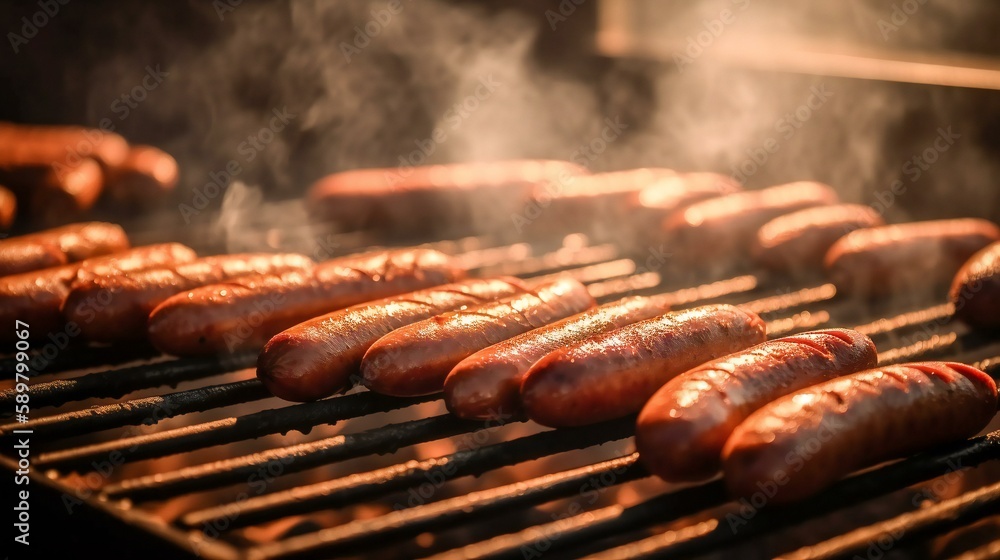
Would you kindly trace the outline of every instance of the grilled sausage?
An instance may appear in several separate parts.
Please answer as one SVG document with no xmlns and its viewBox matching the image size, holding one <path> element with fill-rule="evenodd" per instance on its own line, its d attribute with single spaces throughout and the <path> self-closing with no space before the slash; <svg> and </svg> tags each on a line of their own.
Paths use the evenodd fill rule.
<svg viewBox="0 0 1000 560">
<path fill-rule="evenodd" d="M 64 226 L 26 235 L 9 238 L 0 242 L 0 276 L 15 274 L 64 264 L 111 253 L 127 250 L 130 245 L 124 230 L 118 225 L 102 222 L 87 222 Z"/>
<path fill-rule="evenodd" d="M 14 191 L 19 200 L 24 202 L 25 212 L 41 223 L 50 224 L 64 223 L 78 217 L 94 205 L 103 188 L 103 173 L 99 164 L 93 159 L 85 158 L 72 164 L 46 165 L 31 167 L 6 168 L 0 167 L 0 181 Z"/>
<path fill-rule="evenodd" d="M 742 186 L 732 178 L 721 174 L 708 172 L 689 172 L 664 177 L 639 191 L 634 200 L 634 204 L 643 210 L 656 216 L 661 219 L 679 209 L 696 202 L 706 199 L 738 192 L 742 190 Z"/>
<path fill-rule="evenodd" d="M 179 173 L 176 161 L 171 155 L 155 147 L 138 145 L 131 147 L 124 161 L 110 170 L 107 185 L 108 196 L 115 201 L 128 207 L 148 208 L 154 206 L 173 190 L 177 182 Z"/>
<path fill-rule="evenodd" d="M 567 183 L 571 177 L 588 174 L 585 168 L 568 162 L 537 160 L 519 160 L 485 163 L 471 163 L 385 169 L 362 169 L 342 172 L 325 177 L 311 187 L 308 194 L 309 205 L 319 217 L 336 221 L 350 229 L 375 228 L 408 234 L 428 232 L 449 233 L 466 230 L 474 225 L 477 218 L 489 215 L 506 217 L 522 213 L 536 187 L 548 181 Z"/>
<path fill-rule="evenodd" d="M 538 287 L 526 293 L 519 294 L 493 302 L 436 316 L 398 329 L 386 335 L 373 344 L 366 353 L 361 364 L 362 381 L 365 386 L 378 393 L 396 396 L 416 396 L 440 392 L 448 374 L 455 365 L 475 352 L 491 345 L 586 310 L 595 305 L 594 299 L 577 280 L 561 279 Z"/>
<path fill-rule="evenodd" d="M 723 462 L 726 484 L 735 495 L 746 496 L 765 491 L 772 503 L 786 503 L 813 495 L 853 471 L 941 444 L 972 436 L 988 424 L 997 410 L 997 389 L 993 380 L 983 372 L 964 364 L 941 362 L 921 362 L 873 369 L 825 382 L 785 396 L 756 411 L 737 427 L 723 449 Z"/>
<path fill-rule="evenodd" d="M 9 230 L 13 225 L 17 212 L 17 201 L 13 192 L 0 185 L 0 230 Z"/>
<path fill-rule="evenodd" d="M 634 215 L 635 200 L 640 191 L 664 178 L 677 176 L 677 172 L 663 168 L 641 168 L 628 170 L 570 177 L 565 181 L 544 181 L 534 188 L 531 202 L 525 211 L 524 221 L 516 220 L 514 225 L 522 229 L 524 225 L 530 224 L 532 230 L 544 234 L 572 231 L 577 231 L 582 227 L 588 231 L 604 235 L 628 233 L 637 225 L 629 219 Z"/>
<path fill-rule="evenodd" d="M 628 415 L 639 411 L 648 399 L 664 384 L 675 376 L 709 360 L 758 344 L 765 340 L 765 322 L 754 313 L 729 305 L 711 305 L 671 313 L 639 322 L 596 336 L 549 354 L 538 362 L 525 374 L 521 389 L 522 404 L 529 417 L 539 423 L 554 427 L 585 425 Z"/>
<path fill-rule="evenodd" d="M 833 329 L 802 334 L 765 342 L 756 346 L 704 364 L 682 374 L 661 387 L 645 406 L 639 416 L 636 431 L 636 445 L 642 460 L 650 471 L 668 481 L 696 481 L 714 476 L 720 470 L 722 449 L 731 432 L 755 410 L 784 395 L 832 378 L 875 367 L 878 353 L 871 340 L 863 334 L 847 329 Z"/>
<path fill-rule="evenodd" d="M 257 375 L 272 394 L 283 399 L 303 402 L 322 398 L 340 391 L 360 380 L 359 368 L 364 354 L 378 339 L 397 328 L 453 310 L 524 292 L 528 290 L 518 279 L 507 277 L 495 279 L 474 279 L 357 305 L 304 322 L 280 333 L 268 341 L 258 359 Z"/>
<path fill-rule="evenodd" d="M 159 245 L 142 246 L 120 253 L 88 259 L 80 262 L 0 278 L 0 322 L 11 325 L 16 318 L 29 323 L 32 336 L 41 338 L 65 325 L 61 309 L 72 285 L 76 282 L 152 267 L 191 261 L 196 257 L 194 251 L 180 244 L 168 243 Z M 0 330 L 0 340 L 7 341 L 12 340 L 14 330 Z M 89 317 L 81 317 L 84 321 Z"/>
<path fill-rule="evenodd" d="M 115 133 L 74 126 L 55 126 L 21 125 L 10 123 L 0 123 L 0 168 L 6 169 L 55 165 L 72 166 L 82 158 L 92 158 L 105 167 L 117 166 L 127 157 L 128 145 L 124 138 Z"/>
<path fill-rule="evenodd" d="M 825 258 L 825 265 L 830 279 L 836 286 L 839 293 L 862 297 L 877 297 L 907 294 L 930 295 L 950 283 L 955 274 L 971 256 L 991 243 L 1000 240 L 1000 228 L 988 221 L 979 219 L 954 219 L 909 223 L 857 230 L 844 236 L 831 247 Z"/>
<path fill-rule="evenodd" d="M 719 267 L 730 269 L 740 262 L 749 251 L 758 230 L 769 221 L 781 215 L 812 207 L 837 203 L 838 197 L 831 187 L 813 182 L 797 182 L 755 191 L 739 192 L 694 203 L 674 213 L 665 219 L 663 225 L 666 237 L 676 249 L 675 256 L 685 263 L 698 264 L 700 268 Z"/>
<path fill-rule="evenodd" d="M 67 319 L 80 324 L 82 333 L 87 340 L 99 342 L 119 342 L 145 338 L 148 317 L 155 307 L 174 294 L 200 286 L 217 283 L 242 276 L 259 273 L 274 273 L 291 270 L 306 270 L 312 267 L 312 260 L 298 254 L 235 254 L 208 257 L 192 262 L 110 276 L 103 276 L 76 282 L 65 300 L 64 313 Z"/>
<path fill-rule="evenodd" d="M 1000 243 L 993 243 L 970 258 L 955 276 L 950 291 L 950 298 L 955 307 L 955 316 L 974 328 L 993 329 L 1000 327 Z"/>
<path fill-rule="evenodd" d="M 203 355 L 261 348 L 275 334 L 309 319 L 356 304 L 455 281 L 463 276 L 463 272 L 443 253 L 425 249 L 404 249 L 335 259 L 319 264 L 311 271 L 293 271 L 280 274 L 249 276 L 198 288 L 172 296 L 155 308 L 149 317 L 148 332 L 151 342 L 163 352 L 179 355 Z"/>
<path fill-rule="evenodd" d="M 762 267 L 776 272 L 797 275 L 822 273 L 823 260 L 830 247 L 841 237 L 857 229 L 885 225 L 882 216 L 869 206 L 854 204 L 839 204 L 807 209 L 777 217 L 760 228 L 752 252 L 755 262 Z"/>
<path fill-rule="evenodd" d="M 663 298 L 631 297 L 610 303 L 497 343 L 473 354 L 456 365 L 448 375 L 444 383 L 445 401 L 451 413 L 466 419 L 487 419 L 520 412 L 519 391 L 523 377 L 530 367 L 546 355 L 562 347 L 580 342 L 592 336 L 666 313 L 670 306 Z"/>
</svg>

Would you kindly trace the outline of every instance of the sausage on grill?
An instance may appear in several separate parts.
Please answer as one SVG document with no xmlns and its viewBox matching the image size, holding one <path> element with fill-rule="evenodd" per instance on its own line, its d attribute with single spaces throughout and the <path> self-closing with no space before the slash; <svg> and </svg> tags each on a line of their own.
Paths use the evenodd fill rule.
<svg viewBox="0 0 1000 560">
<path fill-rule="evenodd" d="M 677 375 L 707 361 L 764 342 L 766 326 L 763 320 L 754 313 L 729 305 L 711 305 L 665 314 L 598 335 L 549 354 L 538 362 L 525 374 L 521 389 L 522 405 L 530 418 L 544 425 L 555 427 L 584 425 L 625 416 L 639 411 L 649 398 L 664 384 Z"/>
<path fill-rule="evenodd" d="M 828 381 L 785 396 L 756 411 L 735 429 L 722 451 L 726 484 L 736 496 L 749 496 L 762 491 L 772 503 L 786 503 L 811 496 L 853 471 L 949 442 L 972 436 L 988 424 L 997 411 L 997 389 L 993 380 L 983 372 L 964 364 L 941 362 L 921 362 L 873 369 Z"/>
<path fill-rule="evenodd" d="M 1000 240 L 1000 228 L 988 221 L 979 219 L 951 219 L 908 223 L 856 230 L 843 237 L 832 246 L 825 257 L 825 266 L 830 278 L 840 293 L 862 297 L 879 297 L 917 293 L 928 295 L 949 284 L 958 270 L 971 256 L 991 243 Z"/>
<path fill-rule="evenodd" d="M 110 170 L 107 185 L 108 196 L 117 202 L 130 207 L 144 208 L 154 206 L 173 190 L 178 180 L 178 167 L 174 157 L 154 146 L 131 146 L 124 161 Z"/>
<path fill-rule="evenodd" d="M 638 192 L 634 199 L 635 205 L 643 211 L 654 215 L 661 219 L 679 209 L 701 200 L 734 193 L 741 191 L 742 187 L 737 181 L 725 175 L 709 172 L 688 172 L 663 177 Z"/>
<path fill-rule="evenodd" d="M 829 379 L 874 367 L 877 362 L 877 351 L 872 341 L 865 335 L 849 329 L 831 329 L 776 339 L 701 365 L 674 378 L 657 391 L 639 414 L 636 431 L 636 445 L 642 460 L 651 472 L 668 481 L 696 481 L 714 476 L 720 470 L 722 449 L 731 432 L 753 411 L 782 396 Z"/>
<path fill-rule="evenodd" d="M 967 261 L 955 276 L 950 291 L 950 299 L 955 307 L 955 316 L 974 328 L 995 329 L 1000 326 L 1000 242 L 990 245 L 977 253 Z"/>
<path fill-rule="evenodd" d="M 8 168 L 0 166 L 0 182 L 9 187 L 24 204 L 25 212 L 41 223 L 50 224 L 64 223 L 78 217 L 94 205 L 103 189 L 104 178 L 101 166 L 93 159 L 85 158 L 70 164 L 48 165 Z"/>
<path fill-rule="evenodd" d="M 257 375 L 273 395 L 291 401 L 310 401 L 328 396 L 347 388 L 360 380 L 359 368 L 365 352 L 381 337 L 398 328 L 453 310 L 475 305 L 527 291 L 526 287 L 517 278 L 505 277 L 493 279 L 474 279 L 357 305 L 306 321 L 280 333 L 268 341 L 258 359 Z"/>
<path fill-rule="evenodd" d="M 363 384 L 375 392 L 395 396 L 416 396 L 440 392 L 451 369 L 465 358 L 477 351 L 504 340 L 587 310 L 595 305 L 594 299 L 582 284 L 573 279 L 561 279 L 539 286 L 533 290 L 479 306 L 460 310 L 433 317 L 398 329 L 386 335 L 373 344 L 364 356 L 361 366 Z"/>
<path fill-rule="evenodd" d="M 31 336 L 43 339 L 50 332 L 63 327 L 64 321 L 61 309 L 73 283 L 140 269 L 193 261 L 196 257 L 194 251 L 180 244 L 168 243 L 164 244 L 138 247 L 119 253 L 89 259 L 79 262 L 0 278 L 0 322 L 11 325 L 16 318 L 29 323 Z M 12 340 L 14 330 L 0 331 L 0 340 Z"/>
<path fill-rule="evenodd" d="M 697 263 L 701 269 L 716 266 L 728 268 L 742 260 L 752 245 L 755 236 L 760 227 L 776 217 L 807 208 L 838 203 L 838 197 L 830 186 L 812 182 L 797 182 L 755 191 L 739 192 L 693 203 L 666 218 L 663 225 L 667 239 L 671 241 L 678 258 L 688 263 Z"/>
<path fill-rule="evenodd" d="M 115 133 L 74 126 L 19 125 L 11 123 L 0 123 L 0 169 L 8 169 L 41 166 L 50 166 L 56 164 L 65 166 L 75 164 L 82 158 L 92 158 L 105 167 L 117 166 L 127 157 L 128 145 L 124 138 Z"/>
<path fill-rule="evenodd" d="M 8 230 L 12 227 L 17 214 L 17 201 L 14 193 L 5 187 L 0 186 L 0 230 Z"/>
<path fill-rule="evenodd" d="M 0 242 L 0 276 L 9 275 L 61 265 L 107 254 L 123 251 L 129 249 L 129 241 L 123 229 L 118 225 L 102 222 L 88 222 L 64 226 L 26 235 L 9 238 Z"/>
<path fill-rule="evenodd" d="M 595 335 L 666 313 L 670 305 L 662 298 L 631 297 L 610 303 L 497 343 L 473 354 L 456 365 L 448 375 L 444 383 L 445 401 L 451 413 L 466 419 L 488 419 L 516 413 L 521 410 L 519 391 L 524 374 L 538 361 L 546 355 L 563 347 L 580 342 Z"/>
<path fill-rule="evenodd" d="M 811 208 L 774 218 L 759 229 L 752 252 L 755 262 L 763 267 L 773 271 L 795 275 L 821 273 L 824 257 L 831 246 L 840 238 L 857 229 L 884 225 L 883 217 L 871 207 L 857 204 L 838 204 Z"/>
<path fill-rule="evenodd" d="M 573 177 L 588 174 L 586 169 L 571 162 L 539 160 L 516 160 L 484 163 L 470 163 L 382 169 L 360 169 L 333 174 L 320 180 L 311 187 L 308 196 L 310 206 L 316 214 L 323 218 L 336 221 L 350 229 L 376 228 L 401 233 L 427 232 L 446 233 L 464 230 L 484 216 L 515 216 L 523 214 L 536 188 L 547 182 L 567 183 Z"/>
<path fill-rule="evenodd" d="M 258 273 L 274 273 L 291 270 L 309 270 L 314 263 L 306 257 L 295 254 L 236 254 L 208 257 L 192 262 L 116 275 L 95 277 L 85 281 L 77 281 L 65 300 L 64 313 L 67 319 L 80 324 L 82 333 L 87 340 L 99 342 L 120 342 L 145 338 L 149 314 L 159 304 L 174 294 L 200 286 Z"/>
<path fill-rule="evenodd" d="M 155 308 L 149 318 L 148 331 L 151 342 L 161 351 L 182 356 L 215 354 L 261 348 L 274 334 L 307 320 L 351 305 L 452 282 L 461 278 L 463 273 L 448 256 L 436 251 L 424 249 L 404 249 L 338 258 L 318 264 L 310 271 L 292 271 L 278 274 L 249 276 L 198 288 L 172 296 Z"/>
</svg>

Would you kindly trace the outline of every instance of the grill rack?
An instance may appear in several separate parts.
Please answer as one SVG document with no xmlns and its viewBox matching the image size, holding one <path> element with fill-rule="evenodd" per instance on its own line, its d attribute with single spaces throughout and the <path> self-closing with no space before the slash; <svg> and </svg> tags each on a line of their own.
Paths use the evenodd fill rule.
<svg viewBox="0 0 1000 560">
<path fill-rule="evenodd" d="M 244 500 L 220 498 L 221 504 L 191 508 L 168 524 L 155 520 L 155 506 L 176 498 L 222 493 L 246 485 L 250 477 L 280 465 L 275 481 L 341 462 L 394 453 L 403 448 L 528 425 L 521 418 L 501 418 L 493 426 L 437 414 L 388 422 L 356 432 L 325 434 L 318 439 L 285 445 L 258 439 L 252 452 L 237 451 L 235 457 L 193 462 L 166 472 L 106 477 L 83 503 L 147 534 L 154 534 L 188 553 L 211 558 L 271 558 L 383 552 L 420 533 L 453 531 L 482 522 L 488 515 L 524 511 L 574 497 L 583 485 L 609 476 L 606 489 L 640 482 L 649 477 L 633 453 L 612 450 L 611 456 L 594 462 L 594 446 L 631 437 L 634 418 L 581 429 L 541 431 L 439 455 L 382 466 L 362 464 L 360 471 L 328 481 L 275 488 Z M 32 383 L 32 406 L 56 409 L 25 424 L 0 425 L 0 437 L 10 439 L 12 429 L 32 429 L 37 440 L 72 443 L 53 446 L 36 456 L 34 478 L 59 494 L 74 495 L 69 478 L 90 476 L 95 463 L 118 457 L 129 466 L 160 458 L 177 458 L 201 450 L 215 451 L 273 434 L 302 433 L 375 414 L 403 412 L 439 401 L 439 395 L 403 400 L 358 391 L 312 403 L 292 404 L 271 400 L 256 379 L 228 379 L 253 364 L 255 356 L 165 360 L 144 354 L 145 348 L 124 353 L 73 347 L 50 361 L 43 380 Z M 443 558 L 498 558 L 594 552 L 600 558 L 698 554 L 723 549 L 760 536 L 790 530 L 800 523 L 942 475 L 956 459 L 966 468 L 1000 458 L 1000 431 L 851 477 L 805 505 L 761 510 L 740 532 L 729 531 L 719 512 L 732 505 L 719 480 L 664 492 L 633 505 L 606 504 L 554 521 L 514 527 L 450 550 L 416 549 Z M 659 280 L 659 272 L 638 270 L 633 260 L 622 258 L 614 245 L 589 245 L 583 237 L 568 236 L 563 246 L 512 262 L 504 259 L 535 251 L 524 243 L 495 247 L 474 239 L 443 243 L 462 252 L 466 266 L 483 274 L 512 274 L 538 278 L 569 273 L 590 284 L 603 302 L 630 293 L 672 293 L 679 308 L 717 300 L 744 304 L 767 319 L 771 337 L 819 327 L 851 324 L 877 340 L 882 364 L 937 356 L 972 361 L 994 372 L 1000 343 L 950 322 L 951 308 L 941 305 L 911 309 L 874 309 L 877 319 L 858 325 L 856 306 L 832 299 L 835 292 L 828 284 L 795 289 L 765 277 L 746 275 L 689 288 Z M 591 460 L 528 479 L 440 498 L 377 516 L 254 543 L 233 534 L 275 520 L 390 498 L 437 477 L 445 487 L 469 475 L 480 475 L 536 459 L 586 449 Z M 955 527 L 954 519 L 977 519 L 997 512 L 998 492 L 974 490 L 928 509 L 915 521 L 909 513 L 848 532 L 818 547 L 794 551 L 796 558 L 822 558 L 845 554 L 904 523 L 906 538 L 934 536 Z M 138 356 L 160 361 L 81 374 L 57 371 L 66 366 L 118 365 Z M 213 418 L 163 430 L 157 424 L 199 413 Z M 708 518 L 650 535 L 648 531 L 671 521 L 708 514 Z M 87 408 L 90 398 L 115 399 L 147 390 L 155 394 Z M 13 410 L 12 391 L 0 391 L 0 411 Z M 256 402 L 272 407 L 245 413 L 240 407 Z M 0 375 L 9 377 L 13 362 L 0 359 Z M 5 456 L 0 461 L 13 470 L 14 463 Z"/>
</svg>

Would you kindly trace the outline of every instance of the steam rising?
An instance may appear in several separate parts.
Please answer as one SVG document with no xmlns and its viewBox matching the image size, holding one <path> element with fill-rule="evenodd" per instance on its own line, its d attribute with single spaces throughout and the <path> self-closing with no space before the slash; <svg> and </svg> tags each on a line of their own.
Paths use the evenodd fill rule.
<svg viewBox="0 0 1000 560">
<path fill-rule="evenodd" d="M 125 135 L 138 134 L 144 127 L 163 126 L 174 133 L 161 145 L 177 157 L 183 170 L 178 203 L 185 203 L 233 160 L 241 170 L 229 179 L 257 186 L 269 199 L 297 197 L 313 180 L 331 172 L 360 167 L 516 158 L 579 159 L 594 171 L 651 166 L 730 173 L 753 188 L 807 178 L 835 185 L 846 200 L 872 203 L 897 180 L 905 182 L 907 203 L 885 205 L 890 221 L 919 217 L 902 209 L 946 191 L 951 208 L 921 206 L 917 213 L 982 215 L 998 201 L 990 179 L 996 163 L 978 147 L 974 119 L 954 90 L 857 80 L 742 70 L 723 63 L 715 51 L 757 45 L 779 32 L 793 30 L 831 40 L 859 41 L 888 49 L 933 48 L 951 39 L 956 22 L 973 20 L 976 13 L 957 5 L 925 4 L 885 39 L 878 21 L 892 17 L 891 7 L 857 0 L 836 6 L 747 0 L 701 0 L 679 13 L 660 2 L 639 3 L 661 16 L 654 31 L 681 47 L 728 7 L 738 16 L 688 64 L 592 60 L 592 70 L 579 70 L 586 52 L 559 53 L 566 65 L 540 64 L 537 52 L 544 34 L 573 33 L 567 23 L 552 29 L 545 16 L 546 5 L 516 10 L 470 2 L 401 0 L 399 13 L 390 13 L 386 1 L 243 3 L 220 15 L 208 3 L 199 8 L 203 21 L 193 23 L 215 29 L 206 46 L 180 43 L 153 16 L 136 23 L 136 48 L 111 61 L 98 74 L 89 102 L 97 119 L 107 113 L 107 103 L 135 86 L 139 68 L 162 61 L 170 77 L 120 124 Z M 209 219 L 222 203 L 278 228 L 303 225 L 303 212 L 275 211 L 264 199 L 233 195 L 213 196 L 198 219 Z M 933 144 L 938 128 L 951 125 L 963 136 L 953 153 L 940 153 L 931 169 L 912 182 L 903 165 Z M 589 150 L 608 118 L 621 118 L 629 128 L 601 151 Z M 273 111 L 284 109 L 293 116 L 287 125 L 267 135 Z M 222 217 L 229 239 L 238 238 L 242 218 Z M 513 227 L 506 215 L 484 225 L 486 230 Z M 813 99 L 807 119 L 787 120 Z M 814 101 L 817 87 L 831 92 L 820 104 Z M 772 139 L 779 148 L 758 161 Z M 587 18 L 582 9 L 566 18 Z M 484 80 L 495 86 L 482 96 Z"/>
</svg>

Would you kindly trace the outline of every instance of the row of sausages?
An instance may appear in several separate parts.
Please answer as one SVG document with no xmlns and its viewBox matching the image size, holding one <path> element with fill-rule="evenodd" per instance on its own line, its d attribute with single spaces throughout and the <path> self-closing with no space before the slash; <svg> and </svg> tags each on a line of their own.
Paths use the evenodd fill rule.
<svg viewBox="0 0 1000 560">
<path fill-rule="evenodd" d="M 64 223 L 90 209 L 102 195 L 122 207 L 144 207 L 159 201 L 174 188 L 178 177 L 177 162 L 168 154 L 154 147 L 138 145 L 130 146 L 124 138 L 114 132 L 73 126 L 31 126 L 0 122 L 0 229 L 10 229 L 16 216 L 23 210 L 39 223 Z"/>
</svg>

